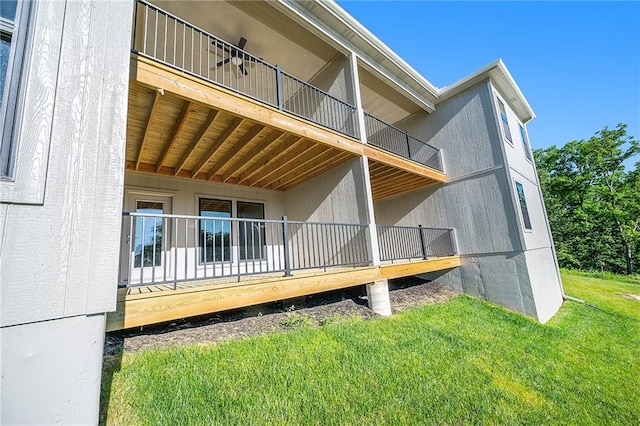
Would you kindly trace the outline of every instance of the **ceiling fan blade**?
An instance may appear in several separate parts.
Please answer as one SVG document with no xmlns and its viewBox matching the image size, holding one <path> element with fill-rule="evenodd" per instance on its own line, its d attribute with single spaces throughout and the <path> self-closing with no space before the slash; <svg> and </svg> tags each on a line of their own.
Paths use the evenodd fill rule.
<svg viewBox="0 0 640 426">
<path fill-rule="evenodd" d="M 240 64 L 238 67 L 240 70 L 245 76 L 248 75 L 248 71 L 245 69 L 244 64 Z"/>
<path fill-rule="evenodd" d="M 232 45 L 228 45 L 222 42 L 213 40 L 211 43 L 213 45 L 218 49 L 222 50 L 225 52 L 231 52 L 234 47 Z"/>
<path fill-rule="evenodd" d="M 228 63 L 229 62 L 231 58 L 228 58 L 224 60 L 217 63 L 216 66 L 218 67 Z"/>
<path fill-rule="evenodd" d="M 240 49 L 244 49 L 245 44 L 246 46 L 247 41 L 244 37 L 240 37 L 240 39 L 237 45 L 238 48 Z"/>
</svg>

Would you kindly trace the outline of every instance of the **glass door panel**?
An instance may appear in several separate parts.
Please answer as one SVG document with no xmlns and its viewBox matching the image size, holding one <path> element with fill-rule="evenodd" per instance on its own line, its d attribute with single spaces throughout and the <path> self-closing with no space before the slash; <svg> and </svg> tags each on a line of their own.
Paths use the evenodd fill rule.
<svg viewBox="0 0 640 426">
<path fill-rule="evenodd" d="M 225 262 L 230 262 L 232 249 L 231 217 L 232 213 L 231 208 L 231 201 L 225 200 L 206 199 L 200 198 L 199 215 L 208 219 L 200 219 L 200 263 Z"/>
<path fill-rule="evenodd" d="M 240 260 L 264 260 L 266 251 L 265 232 L 264 222 L 260 221 L 242 221 L 238 223 L 239 229 L 239 252 Z M 237 211 L 238 218 L 253 219 L 259 219 L 264 220 L 264 205 L 257 203 L 239 202 L 237 204 L 238 213 Z"/>
</svg>

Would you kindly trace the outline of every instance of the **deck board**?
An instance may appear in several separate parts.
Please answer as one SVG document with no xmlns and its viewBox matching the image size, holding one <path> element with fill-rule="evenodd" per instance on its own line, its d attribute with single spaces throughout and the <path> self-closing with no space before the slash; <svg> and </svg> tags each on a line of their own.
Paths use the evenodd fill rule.
<svg viewBox="0 0 640 426">
<path fill-rule="evenodd" d="M 281 273 L 275 273 L 244 277 L 239 283 L 237 277 L 228 277 L 224 279 L 205 280 L 177 284 L 175 291 L 172 284 L 165 284 L 124 289 L 118 290 L 117 311 L 107 314 L 107 331 L 112 331 L 141 326 L 227 310 L 365 284 L 383 278 L 396 278 L 452 268 L 460 266 L 460 258 L 456 256 L 435 259 L 408 261 L 374 267 L 355 267 L 331 269 L 325 272 L 316 270 L 300 272 L 291 277 L 283 277 Z"/>
</svg>

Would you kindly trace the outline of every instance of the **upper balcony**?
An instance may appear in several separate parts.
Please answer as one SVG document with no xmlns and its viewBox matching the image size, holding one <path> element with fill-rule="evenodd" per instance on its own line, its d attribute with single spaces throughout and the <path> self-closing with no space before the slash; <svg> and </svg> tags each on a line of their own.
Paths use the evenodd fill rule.
<svg viewBox="0 0 640 426">
<path fill-rule="evenodd" d="M 380 130 L 380 120 L 376 129 L 366 126 L 371 145 L 363 145 L 360 141 L 358 117 L 355 107 L 352 71 L 347 57 L 311 31 L 263 2 L 159 2 L 166 10 L 142 0 L 137 0 L 135 9 L 127 139 L 127 169 L 285 191 L 349 159 L 363 155 L 369 156 L 372 187 L 375 198 L 446 181 L 439 162 L 426 161 L 415 153 L 424 151 L 425 143 L 416 152 L 388 149 L 396 142 L 385 142 L 386 137 L 394 138 L 393 131 Z M 211 28 L 227 37 L 240 40 L 235 44 L 227 42 L 202 28 Z M 439 158 L 436 149 L 426 157 Z"/>
</svg>

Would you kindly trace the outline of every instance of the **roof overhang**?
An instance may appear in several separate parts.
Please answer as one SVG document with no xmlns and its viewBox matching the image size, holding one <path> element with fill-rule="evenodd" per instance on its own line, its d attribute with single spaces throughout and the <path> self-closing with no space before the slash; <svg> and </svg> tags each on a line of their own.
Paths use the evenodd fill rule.
<svg viewBox="0 0 640 426">
<path fill-rule="evenodd" d="M 272 4 L 290 16 L 300 18 L 309 23 L 339 47 L 341 46 L 344 53 L 355 52 L 360 61 L 367 69 L 398 88 L 422 107 L 430 112 L 434 111 L 438 93 L 438 89 L 372 33 L 336 3 L 330 0 L 303 1 L 275 0 Z"/>
<path fill-rule="evenodd" d="M 450 85 L 442 88 L 436 87 L 341 7 L 334 0 L 272 0 L 272 4 L 283 12 L 297 20 L 301 19 L 311 25 L 320 35 L 329 40 L 346 54 L 353 51 L 366 68 L 399 89 L 428 112 L 433 112 L 438 104 L 489 78 L 521 121 L 525 123 L 535 118 L 535 114 L 515 81 L 501 59 L 495 61 Z"/>
<path fill-rule="evenodd" d="M 461 79 L 450 85 L 439 89 L 439 96 L 436 103 L 442 102 L 485 80 L 489 79 L 513 110 L 521 121 L 525 123 L 535 118 L 535 114 L 517 84 L 501 59 L 498 59 L 473 73 Z"/>
</svg>

